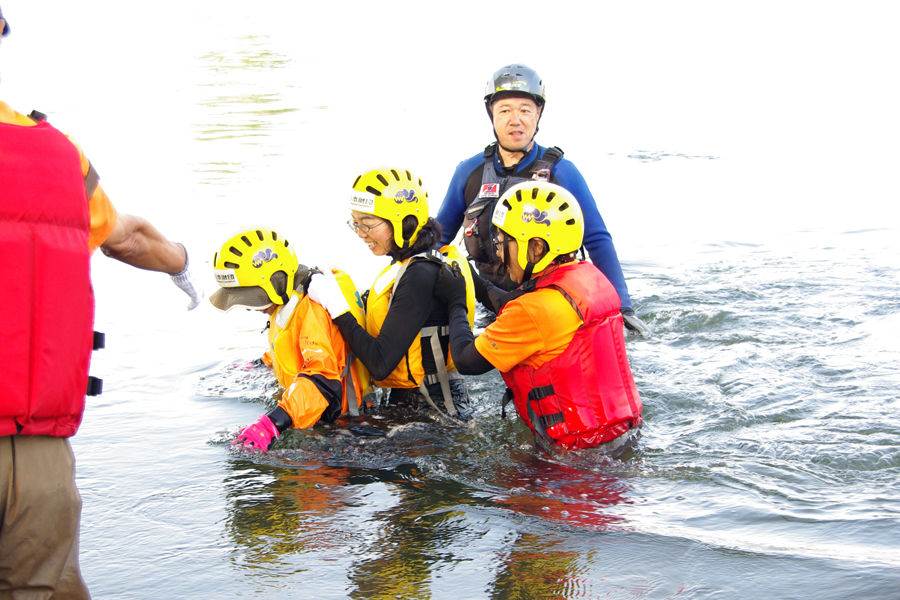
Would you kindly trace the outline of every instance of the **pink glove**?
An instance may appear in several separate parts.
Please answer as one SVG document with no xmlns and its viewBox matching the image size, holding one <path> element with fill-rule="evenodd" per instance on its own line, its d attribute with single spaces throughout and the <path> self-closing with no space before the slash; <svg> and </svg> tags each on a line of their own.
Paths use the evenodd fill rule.
<svg viewBox="0 0 900 600">
<path fill-rule="evenodd" d="M 264 414 L 253 424 L 245 428 L 238 436 L 231 445 L 242 445 L 267 451 L 273 443 L 278 438 L 279 433 L 276 427 L 268 416 Z"/>
</svg>

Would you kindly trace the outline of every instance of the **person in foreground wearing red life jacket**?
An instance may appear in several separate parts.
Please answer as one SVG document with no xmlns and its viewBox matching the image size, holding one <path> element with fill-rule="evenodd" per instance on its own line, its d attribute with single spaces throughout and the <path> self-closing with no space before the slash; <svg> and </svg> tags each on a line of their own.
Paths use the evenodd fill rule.
<svg viewBox="0 0 900 600">
<path fill-rule="evenodd" d="M 189 309 L 198 306 L 203 295 L 190 272 L 184 247 L 167 239 L 151 224 L 140 217 L 118 213 L 98 182 L 98 175 L 76 143 L 50 125 L 38 112 L 25 117 L 0 101 L 0 247 L 3 251 L 3 284 L 0 288 L 3 315 L 0 319 L 0 553 L 0 598 L 91 598 L 79 568 L 78 547 L 82 501 L 75 482 L 75 461 L 68 438 L 76 434 L 85 411 L 85 395 L 100 393 L 99 380 L 88 376 L 92 348 L 101 347 L 93 331 L 94 301 L 90 270 L 91 255 L 99 246 L 104 254 L 138 268 L 170 274 L 172 281 L 190 297 Z M 0 32 L 6 37 L 10 28 L 0 11 Z"/>
<path fill-rule="evenodd" d="M 356 416 L 366 412 L 374 397 L 370 395 L 370 377 L 364 366 L 353 356 L 327 311 L 308 297 L 306 292 L 313 270 L 299 263 L 294 249 L 287 239 L 274 230 L 262 226 L 242 229 L 225 241 L 213 259 L 215 279 L 221 288 L 210 296 L 210 303 L 224 313 L 236 307 L 264 312 L 270 317 L 267 328 L 269 344 L 262 361 L 272 367 L 279 383 L 285 390 L 276 407 L 242 430 L 233 444 L 267 451 L 279 436 L 289 428 L 310 428 L 319 421 L 333 422 L 342 415 Z M 348 275 L 336 272 L 340 289 L 358 323 L 365 323 L 362 302 Z"/>
<path fill-rule="evenodd" d="M 508 293 L 480 280 L 498 311 L 497 318 L 476 339 L 466 325 L 465 286 L 453 268 L 445 268 L 440 275 L 434 294 L 447 303 L 450 317 L 450 351 L 461 374 L 482 374 L 494 368 L 500 371 L 508 387 L 504 405 L 511 398 L 520 417 L 531 427 L 538 445 L 573 450 L 598 447 L 610 453 L 638 436 L 642 405 L 626 355 L 621 303 L 613 285 L 593 264 L 574 258 L 582 244 L 584 227 L 581 210 L 573 195 L 560 186 L 546 182 L 523 182 L 506 191 L 491 214 L 495 228 L 494 249 L 519 288 Z"/>
</svg>

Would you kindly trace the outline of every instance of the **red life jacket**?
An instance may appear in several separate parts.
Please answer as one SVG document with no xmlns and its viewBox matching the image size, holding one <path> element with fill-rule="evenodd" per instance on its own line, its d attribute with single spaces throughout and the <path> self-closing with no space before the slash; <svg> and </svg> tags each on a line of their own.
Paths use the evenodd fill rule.
<svg viewBox="0 0 900 600">
<path fill-rule="evenodd" d="M 620 300 L 615 289 L 605 276 L 591 263 L 581 263 L 561 266 L 535 280 L 534 289 L 552 288 L 561 292 L 579 313 L 582 322 L 568 346 L 561 354 L 537 368 L 521 365 L 502 375 L 512 393 L 517 412 L 534 433 L 567 449 L 590 448 L 610 441 L 642 423 L 641 413 L 642 405 L 626 355 Z"/>
<path fill-rule="evenodd" d="M 17 434 L 68 437 L 76 432 L 83 414 L 92 346 L 94 299 L 91 285 L 89 240 L 90 220 L 88 201 L 79 153 L 74 144 L 45 121 L 32 127 L 0 123 L 0 247 L 3 255 L 0 280 L 0 424 L 0 436 Z"/>
</svg>

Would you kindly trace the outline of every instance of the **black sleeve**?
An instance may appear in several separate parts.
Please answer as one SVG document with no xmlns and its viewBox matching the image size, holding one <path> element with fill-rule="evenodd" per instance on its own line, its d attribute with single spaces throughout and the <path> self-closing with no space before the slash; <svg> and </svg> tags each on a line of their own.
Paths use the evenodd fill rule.
<svg viewBox="0 0 900 600">
<path fill-rule="evenodd" d="M 377 338 L 373 337 L 358 324 L 352 314 L 347 313 L 334 320 L 344 338 L 375 380 L 383 380 L 395 369 L 438 307 L 438 303 L 433 296 L 433 290 L 440 265 L 430 260 L 415 260 L 410 264 L 393 293 L 393 301 Z"/>
<path fill-rule="evenodd" d="M 469 326 L 466 305 L 456 304 L 450 308 L 449 320 L 450 334 L 450 352 L 458 372 L 465 375 L 476 375 L 485 373 L 495 368 L 478 351 L 474 343 L 474 335 Z"/>
<path fill-rule="evenodd" d="M 489 310 L 495 313 L 499 312 L 500 304 L 499 300 L 509 292 L 496 286 L 488 280 L 481 277 L 473 266 L 471 269 L 476 300 Z"/>
</svg>

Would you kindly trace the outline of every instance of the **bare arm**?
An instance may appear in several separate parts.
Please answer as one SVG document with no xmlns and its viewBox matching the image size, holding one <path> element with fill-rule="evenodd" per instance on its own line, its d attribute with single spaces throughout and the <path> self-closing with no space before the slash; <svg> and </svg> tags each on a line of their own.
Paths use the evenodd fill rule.
<svg viewBox="0 0 900 600">
<path fill-rule="evenodd" d="M 140 269 L 164 272 L 174 276 L 185 268 L 187 259 L 185 250 L 181 245 L 170 241 L 146 219 L 135 215 L 119 214 L 113 230 L 101 247 L 102 252 L 108 256 Z"/>
</svg>

